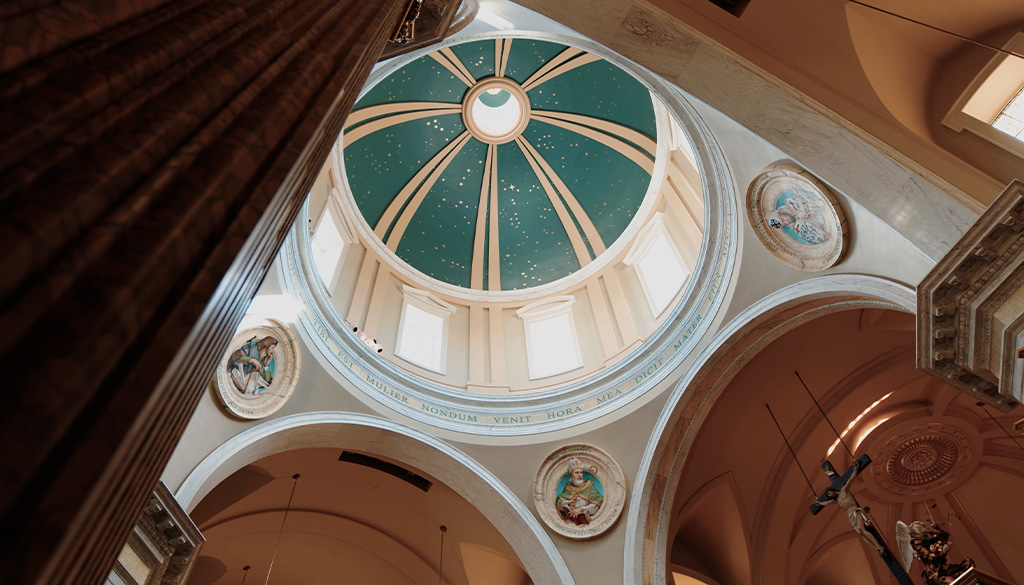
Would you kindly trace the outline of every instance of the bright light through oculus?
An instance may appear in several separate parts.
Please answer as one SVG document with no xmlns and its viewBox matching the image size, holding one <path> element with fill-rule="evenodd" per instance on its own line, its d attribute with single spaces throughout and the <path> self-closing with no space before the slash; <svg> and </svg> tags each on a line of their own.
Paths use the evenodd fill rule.
<svg viewBox="0 0 1024 585">
<path fill-rule="evenodd" d="M 464 123 L 472 136 L 487 144 L 502 144 L 515 140 L 523 131 L 529 122 L 531 110 L 529 98 L 524 90 L 513 80 L 506 77 L 491 77 L 479 81 L 466 93 L 462 103 L 462 115 Z"/>
<path fill-rule="evenodd" d="M 523 112 L 518 100 L 512 99 L 512 95 L 508 91 L 497 88 L 492 88 L 481 93 L 474 101 L 471 107 L 470 114 L 479 131 L 485 134 L 496 137 L 503 136 L 513 132 L 522 120 Z"/>
</svg>

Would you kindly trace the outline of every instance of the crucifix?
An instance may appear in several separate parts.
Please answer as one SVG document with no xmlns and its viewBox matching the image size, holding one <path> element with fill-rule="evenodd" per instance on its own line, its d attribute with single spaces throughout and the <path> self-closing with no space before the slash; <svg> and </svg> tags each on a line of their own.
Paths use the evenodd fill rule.
<svg viewBox="0 0 1024 585">
<path fill-rule="evenodd" d="M 910 578 L 886 544 L 884 539 L 850 491 L 851 483 L 864 468 L 872 462 L 866 453 L 854 459 L 853 464 L 840 475 L 828 460 L 820 464 L 830 481 L 830 486 L 819 496 L 804 472 L 792 447 L 768 404 L 765 404 L 793 458 L 815 496 L 815 501 L 809 506 L 812 514 L 817 515 L 825 506 L 836 504 L 845 511 L 849 522 L 860 537 L 878 552 L 899 585 L 914 585 Z M 794 372 L 801 384 L 848 453 L 853 457 L 853 453 L 846 445 L 841 434 L 838 433 L 798 372 Z"/>
<path fill-rule="evenodd" d="M 822 462 L 821 466 L 825 473 L 829 477 L 831 484 L 810 506 L 812 514 L 817 515 L 825 506 L 836 504 L 846 512 L 848 520 L 856 532 L 873 548 L 877 551 L 900 585 L 913 585 L 908 575 L 903 569 L 899 561 L 890 550 L 881 535 L 868 517 L 865 510 L 860 506 L 850 491 L 850 485 L 854 478 L 872 461 L 867 454 L 862 454 L 841 476 L 829 461 Z"/>
</svg>

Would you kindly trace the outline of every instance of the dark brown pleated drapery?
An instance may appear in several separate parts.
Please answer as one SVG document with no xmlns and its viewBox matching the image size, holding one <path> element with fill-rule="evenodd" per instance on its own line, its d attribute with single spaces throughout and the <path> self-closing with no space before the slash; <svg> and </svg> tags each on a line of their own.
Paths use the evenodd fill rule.
<svg viewBox="0 0 1024 585">
<path fill-rule="evenodd" d="M 406 0 L 9 0 L 0 4 L 0 353 L 3 357 L 4 387 L 0 396 L 0 581 L 5 583 L 86 585 L 103 581 L 211 377 L 214 366 L 266 272 L 386 39 L 402 18 Z"/>
</svg>

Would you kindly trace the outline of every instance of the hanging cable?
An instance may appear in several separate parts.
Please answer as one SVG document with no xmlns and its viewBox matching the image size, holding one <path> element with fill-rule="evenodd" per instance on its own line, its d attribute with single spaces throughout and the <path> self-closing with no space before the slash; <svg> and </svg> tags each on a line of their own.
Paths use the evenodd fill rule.
<svg viewBox="0 0 1024 585">
<path fill-rule="evenodd" d="M 859 0 L 847 0 L 848 2 L 886 14 L 902 20 L 922 26 L 930 29 L 985 48 L 1019 58 L 1024 60 L 1024 55 L 1007 50 L 1003 48 L 993 46 L 983 42 L 922 22 L 863 2 Z"/>
<path fill-rule="evenodd" d="M 780 433 L 794 460 L 798 468 L 805 479 L 813 495 L 817 498 L 817 495 L 808 477 L 802 468 L 797 457 L 777 420 L 771 410 L 769 405 L 766 402 L 765 405 L 768 410 L 771 417 Z"/>
<path fill-rule="evenodd" d="M 250 565 L 247 565 L 243 567 L 243 578 L 240 584 L 240 585 L 244 585 L 248 572 L 251 567 Z"/>
<path fill-rule="evenodd" d="M 301 474 L 296 474 L 292 476 L 293 480 L 293 484 L 286 508 L 285 513 L 280 526 L 278 536 L 268 569 L 265 584 L 266 585 L 268 584 L 271 573 L 278 550 L 286 521 L 288 516 L 296 488 L 298 479 Z"/>
<path fill-rule="evenodd" d="M 807 393 L 808 394 L 823 417 L 851 457 L 851 458 L 856 459 L 853 453 L 843 440 L 842 436 L 833 425 L 823 410 L 817 400 L 810 391 L 808 387 L 800 375 L 798 371 L 794 371 L 794 373 Z"/>
<path fill-rule="evenodd" d="M 1024 449 L 1020 444 L 991 413 L 986 407 L 985 403 L 980 401 L 975 404 L 982 408 L 982 409 L 1013 443 L 1019 448 Z"/>
<path fill-rule="evenodd" d="M 440 526 L 441 537 L 440 541 L 439 562 L 439 576 L 438 585 L 442 585 L 443 579 L 443 561 L 444 539 L 445 533 L 447 532 L 447 528 L 444 524 Z"/>
</svg>

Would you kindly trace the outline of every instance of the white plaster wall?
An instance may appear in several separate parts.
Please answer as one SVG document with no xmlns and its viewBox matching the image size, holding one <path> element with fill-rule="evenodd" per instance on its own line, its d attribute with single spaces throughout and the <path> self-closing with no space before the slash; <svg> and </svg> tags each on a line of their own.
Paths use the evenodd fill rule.
<svg viewBox="0 0 1024 585">
<path fill-rule="evenodd" d="M 696 99 L 691 101 L 715 135 L 725 155 L 735 183 L 742 236 L 733 295 L 726 309 L 724 319 L 728 320 L 761 298 L 792 283 L 818 275 L 835 274 L 868 274 L 892 280 L 914 287 L 935 264 L 922 251 L 891 227 L 869 212 L 852 198 L 833 188 L 847 216 L 851 235 L 847 250 L 841 262 L 821 272 L 808 273 L 786 265 L 773 256 L 760 242 L 746 217 L 746 191 L 753 179 L 768 166 L 780 162 L 790 162 L 799 166 L 799 161 L 769 144 L 759 137 Z"/>
</svg>

